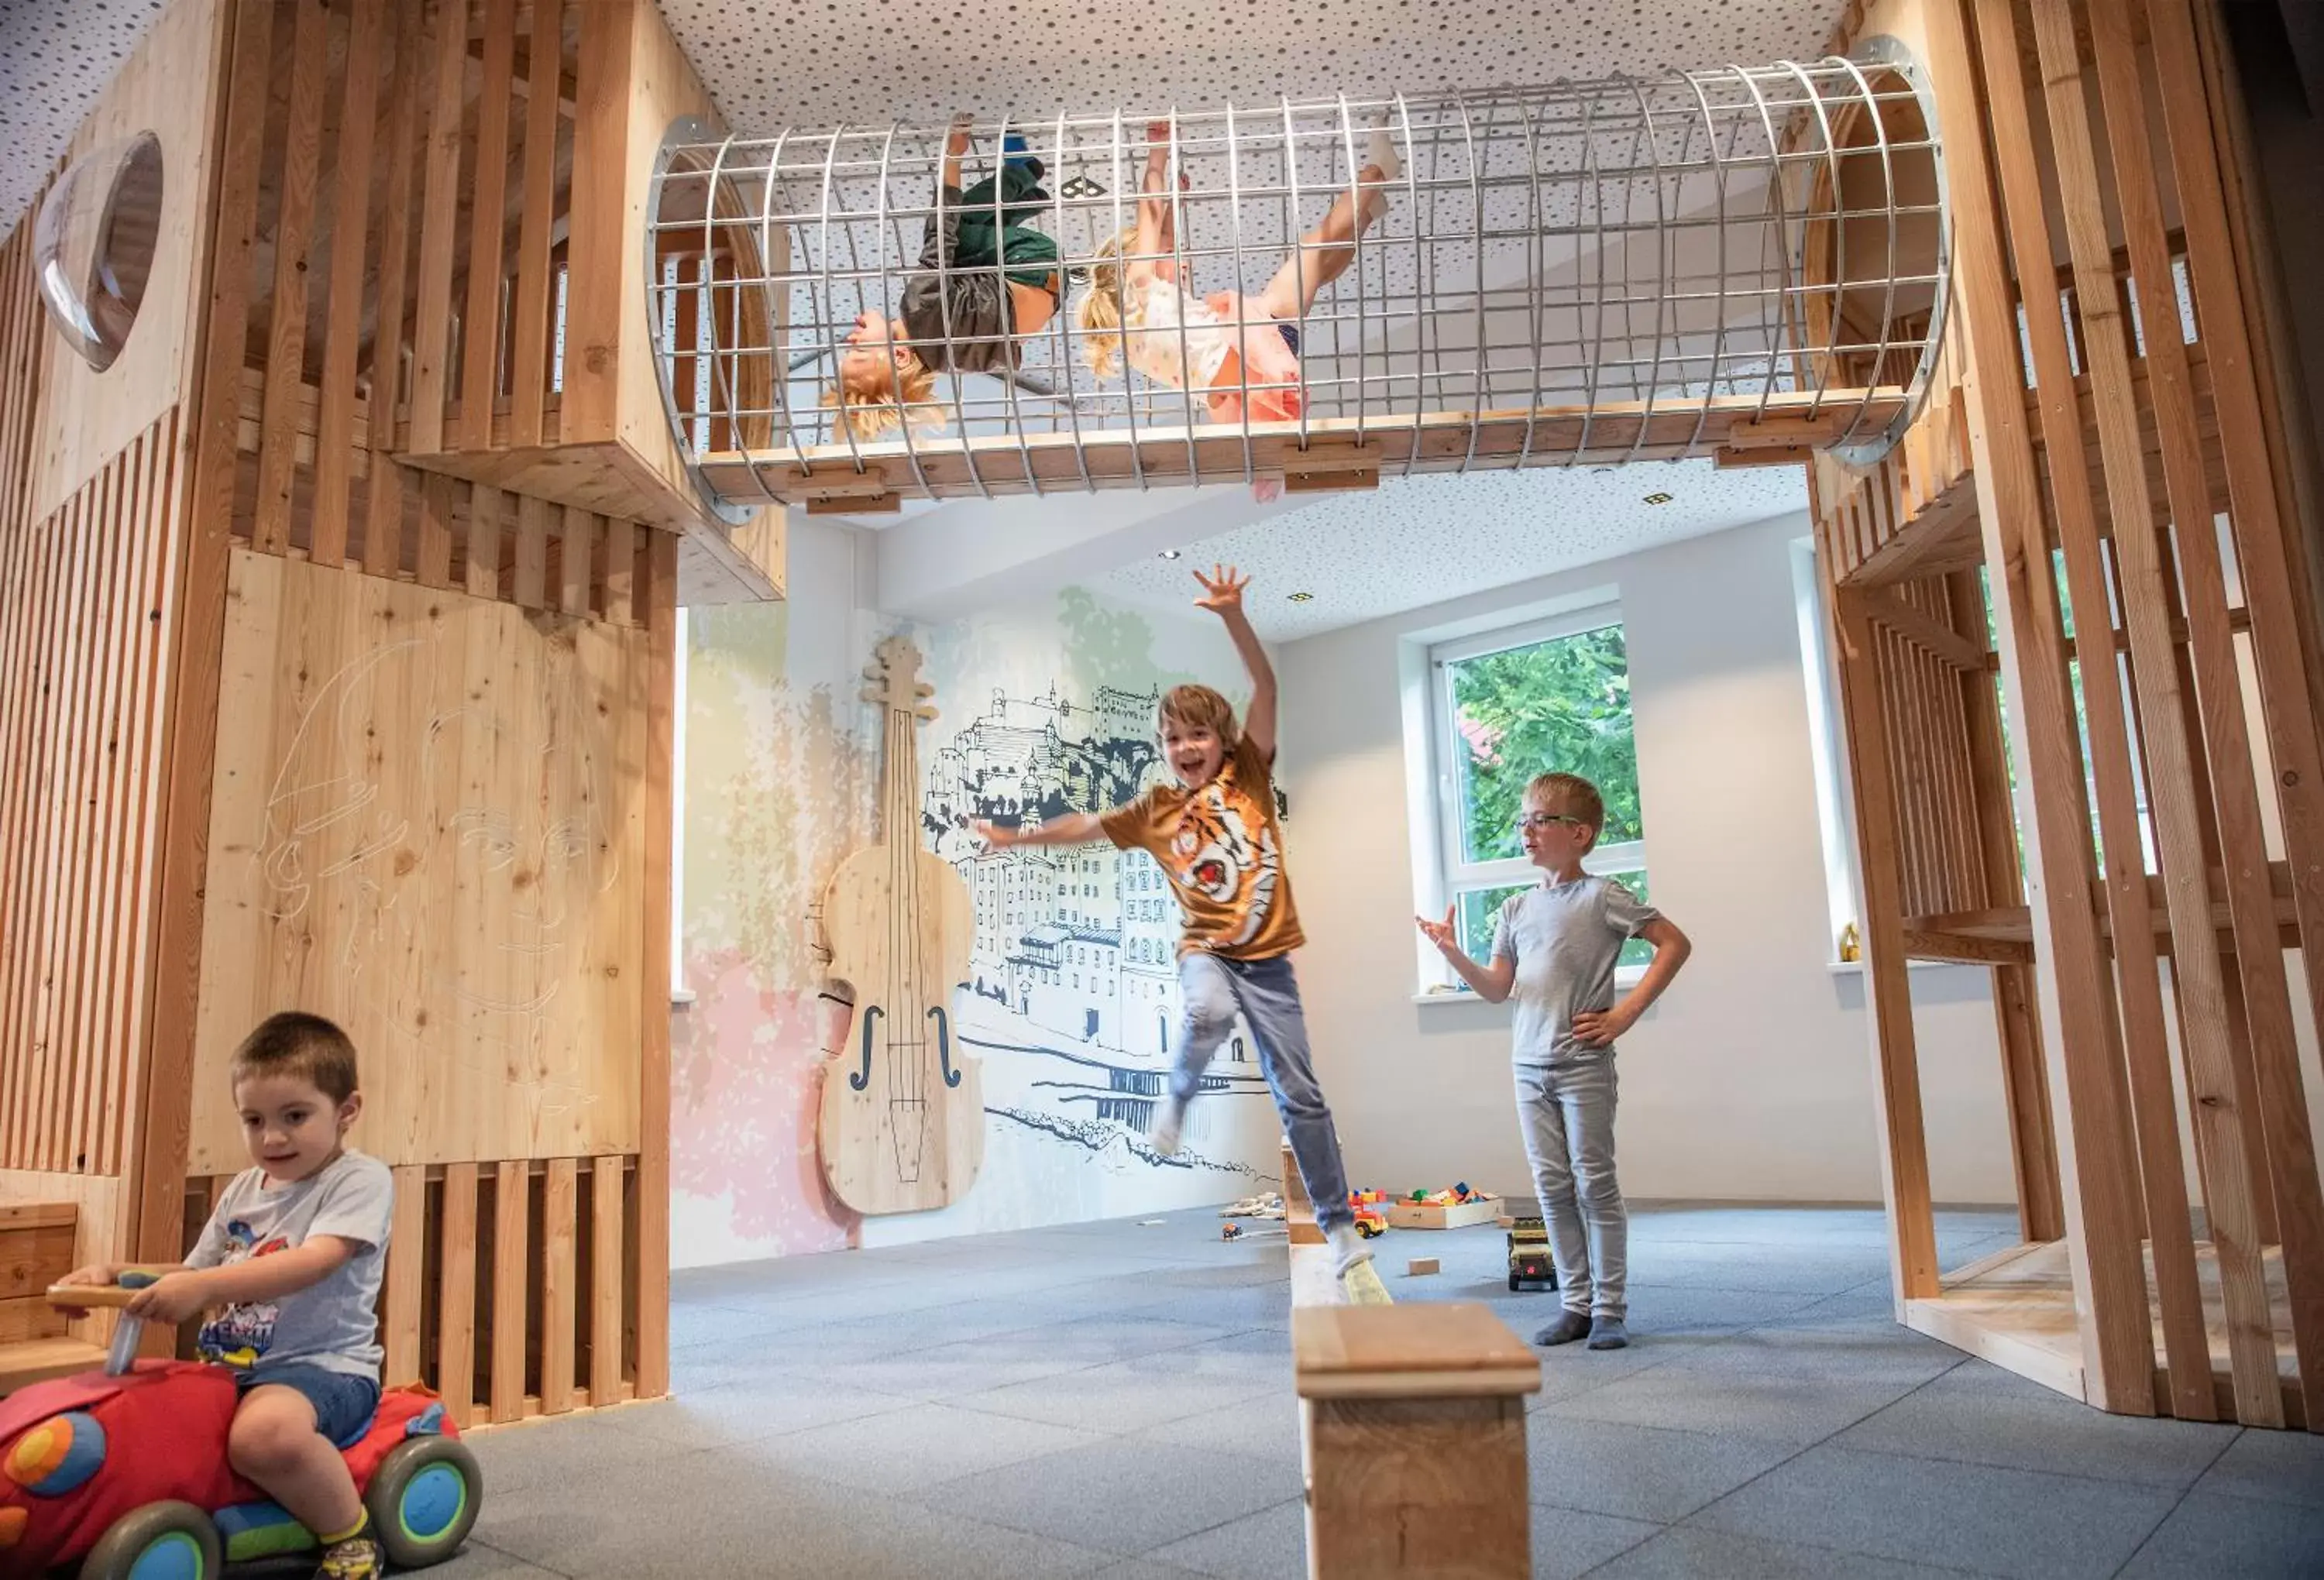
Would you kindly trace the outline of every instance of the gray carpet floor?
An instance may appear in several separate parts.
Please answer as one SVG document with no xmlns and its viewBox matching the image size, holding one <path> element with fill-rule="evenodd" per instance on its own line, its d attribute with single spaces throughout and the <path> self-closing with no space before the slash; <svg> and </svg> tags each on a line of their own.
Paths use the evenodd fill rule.
<svg viewBox="0 0 2324 1580">
<path fill-rule="evenodd" d="M 442 1576 L 943 1576 L 1292 1579 L 1305 1574 L 1285 1253 L 1278 1231 L 1230 1245 L 1211 1213 L 1186 1212 L 1153 1224 L 1123 1220 L 682 1272 L 673 1279 L 674 1401 L 492 1432 L 475 1439 L 488 1484 L 474 1541 Z M 1634 1212 L 1630 1350 L 1545 1352 L 1545 1386 L 1528 1413 L 1535 1574 L 1541 1576 L 2108 1576 L 2324 1575 L 2324 1438 L 2106 1416 L 1899 1327 L 1890 1318 L 1883 1218 L 1862 1210 L 1665 1208 Z M 1398 1300 L 1483 1299 L 1526 1335 L 1554 1314 L 1554 1295 L 1506 1291 L 1501 1235 L 1489 1227 L 1448 1233 L 1395 1231 L 1375 1244 Z M 1946 1213 L 1939 1220 L 1943 1263 L 1955 1266 L 2015 1239 L 2009 1214 Z M 1408 1257 L 1434 1254 L 1442 1274 L 1403 1277 Z"/>
</svg>

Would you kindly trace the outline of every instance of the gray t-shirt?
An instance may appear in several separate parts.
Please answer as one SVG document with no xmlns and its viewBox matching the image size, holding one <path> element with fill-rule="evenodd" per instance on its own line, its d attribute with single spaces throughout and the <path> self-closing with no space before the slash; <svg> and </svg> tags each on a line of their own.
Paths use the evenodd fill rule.
<svg viewBox="0 0 2324 1580">
<path fill-rule="evenodd" d="M 383 1354 L 376 1340 L 376 1306 L 390 1235 L 393 1190 L 392 1171 L 377 1160 L 349 1150 L 309 1178 L 287 1186 L 268 1186 L 262 1168 L 246 1169 L 227 1185 L 186 1264 L 197 1268 L 222 1266 L 294 1249 L 316 1235 L 332 1236 L 357 1243 L 360 1248 L 331 1273 L 313 1285 L 272 1301 L 235 1304 L 215 1312 L 198 1335 L 197 1348 L 204 1359 L 239 1370 L 272 1370 L 296 1364 L 376 1378 Z"/>
<path fill-rule="evenodd" d="M 1511 990 L 1514 1063 L 1536 1067 L 1573 1064 L 1611 1057 L 1612 1046 L 1592 1047 L 1574 1040 L 1572 1026 L 1575 1015 L 1608 1010 L 1615 1004 L 1614 969 L 1623 944 L 1660 914 L 1617 881 L 1592 875 L 1568 883 L 1546 882 L 1509 897 L 1499 912 L 1491 954 L 1517 962 Z"/>
</svg>

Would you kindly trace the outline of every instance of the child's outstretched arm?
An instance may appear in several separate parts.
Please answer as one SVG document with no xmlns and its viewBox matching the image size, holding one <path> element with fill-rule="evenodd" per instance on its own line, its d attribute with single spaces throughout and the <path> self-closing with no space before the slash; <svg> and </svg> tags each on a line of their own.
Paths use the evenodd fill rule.
<svg viewBox="0 0 2324 1580">
<path fill-rule="evenodd" d="M 1242 731 L 1266 759 L 1273 761 L 1277 742 L 1277 684 L 1271 664 L 1244 611 L 1241 597 L 1250 582 L 1232 566 L 1214 565 L 1212 574 L 1193 573 L 1205 592 L 1196 605 L 1218 614 L 1225 624 L 1253 684 L 1253 694 L 1245 712 Z"/>
<path fill-rule="evenodd" d="M 1613 1043 L 1628 1031 L 1670 984 L 1692 951 L 1688 938 L 1666 918 L 1655 916 L 1641 926 L 1637 934 L 1655 949 L 1655 956 L 1639 979 L 1613 1008 L 1600 1012 L 1582 1012 L 1573 1015 L 1572 1029 L 1576 1039 L 1587 1045 L 1601 1046 Z"/>
<path fill-rule="evenodd" d="M 1006 829 L 987 822 L 973 822 L 970 826 L 973 831 L 995 850 L 1016 846 L 1073 846 L 1096 842 L 1105 838 L 1099 814 L 1075 812 L 1028 828 Z"/>
<path fill-rule="evenodd" d="M 170 1323 L 180 1322 L 210 1307 L 274 1300 L 313 1285 L 337 1269 L 361 1248 L 357 1242 L 331 1235 L 317 1235 L 292 1249 L 264 1256 L 256 1256 L 226 1266 L 190 1268 L 171 1272 L 140 1291 L 125 1308 L 128 1314 Z"/>
<path fill-rule="evenodd" d="M 1506 1001 L 1513 985 L 1516 961 L 1506 954 L 1496 955 L 1489 965 L 1480 965 L 1471 958 L 1458 945 L 1453 907 L 1449 905 L 1442 923 L 1416 915 L 1416 923 L 1457 973 L 1482 999 L 1497 1004 Z"/>
</svg>

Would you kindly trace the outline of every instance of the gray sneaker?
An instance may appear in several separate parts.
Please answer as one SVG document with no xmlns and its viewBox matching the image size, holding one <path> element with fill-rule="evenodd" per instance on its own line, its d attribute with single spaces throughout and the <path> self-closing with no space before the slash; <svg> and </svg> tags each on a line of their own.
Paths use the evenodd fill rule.
<svg viewBox="0 0 2324 1580">
<path fill-rule="evenodd" d="M 1628 1341 L 1623 1317 L 1617 1315 L 1596 1315 L 1591 1318 L 1587 1348 L 1593 1350 L 1612 1350 L 1627 1347 Z"/>
</svg>

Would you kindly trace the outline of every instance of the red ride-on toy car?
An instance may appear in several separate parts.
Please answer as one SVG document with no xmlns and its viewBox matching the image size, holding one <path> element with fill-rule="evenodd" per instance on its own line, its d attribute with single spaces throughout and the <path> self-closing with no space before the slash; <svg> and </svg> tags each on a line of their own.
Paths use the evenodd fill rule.
<svg viewBox="0 0 2324 1580">
<path fill-rule="evenodd" d="M 116 1375 L 94 1372 L 26 1387 L 0 1401 L 0 1575 L 37 1575 L 78 1564 L 81 1580 L 216 1580 L 226 1564 L 312 1549 L 316 1538 L 228 1465 L 225 1445 L 237 1400 L 235 1376 L 224 1367 L 146 1360 Z M 442 1562 L 457 1551 L 477 1517 L 482 1486 L 478 1466 L 435 1397 L 421 1388 L 396 1388 L 383 1392 L 371 1429 L 344 1454 L 391 1566 L 414 1569 Z M 59 1304 L 117 1304 L 117 1291 L 74 1288 Z"/>
</svg>

